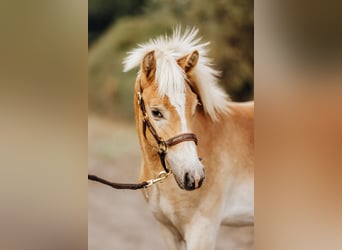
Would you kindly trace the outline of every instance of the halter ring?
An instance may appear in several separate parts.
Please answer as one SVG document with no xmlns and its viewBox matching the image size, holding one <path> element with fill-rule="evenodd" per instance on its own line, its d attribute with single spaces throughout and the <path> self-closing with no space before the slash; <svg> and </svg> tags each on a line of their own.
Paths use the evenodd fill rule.
<svg viewBox="0 0 342 250">
<path fill-rule="evenodd" d="M 158 146 L 160 154 L 161 153 L 166 153 L 168 148 L 167 144 L 162 138 L 159 143 L 158 141 Z"/>
</svg>

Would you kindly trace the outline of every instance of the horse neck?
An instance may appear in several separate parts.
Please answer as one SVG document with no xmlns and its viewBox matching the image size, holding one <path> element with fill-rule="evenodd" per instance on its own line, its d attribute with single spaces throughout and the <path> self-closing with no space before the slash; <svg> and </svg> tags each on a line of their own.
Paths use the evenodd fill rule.
<svg viewBox="0 0 342 250">
<path fill-rule="evenodd" d="M 221 139 L 218 133 L 218 131 L 220 131 L 224 130 L 224 126 L 228 127 L 230 122 L 227 116 L 221 115 L 220 116 L 220 120 L 218 121 L 213 121 L 210 117 L 210 116 L 206 114 L 202 111 L 199 111 L 196 115 L 194 120 L 193 133 L 195 133 L 199 139 L 199 145 L 208 145 L 209 142 L 213 141 L 217 141 Z"/>
<path fill-rule="evenodd" d="M 194 121 L 195 125 L 193 131 L 198 136 L 198 151 L 199 157 L 208 158 L 211 163 L 219 160 L 222 155 L 226 155 L 226 157 L 239 161 L 238 164 L 233 164 L 234 169 L 229 170 L 243 175 L 246 174 L 250 175 L 254 170 L 254 166 L 250 164 L 253 159 L 254 136 L 253 133 L 253 118 L 249 107 L 243 105 L 231 103 L 229 105 L 230 111 L 224 114 L 219 114 L 219 121 L 212 121 L 209 116 L 201 112 L 196 117 Z M 221 168 L 219 164 L 210 164 L 207 169 L 206 173 L 210 172 L 213 173 L 219 172 L 217 168 Z"/>
</svg>

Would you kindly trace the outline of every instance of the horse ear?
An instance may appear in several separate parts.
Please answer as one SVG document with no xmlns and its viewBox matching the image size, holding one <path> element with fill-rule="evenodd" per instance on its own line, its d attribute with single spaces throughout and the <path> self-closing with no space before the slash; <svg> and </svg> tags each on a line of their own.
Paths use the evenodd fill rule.
<svg viewBox="0 0 342 250">
<path fill-rule="evenodd" d="M 154 55 L 154 51 L 149 51 L 144 57 L 142 61 L 142 70 L 147 79 L 152 79 L 155 73 L 156 67 L 156 60 Z"/>
<path fill-rule="evenodd" d="M 199 54 L 197 50 L 195 50 L 190 54 L 183 57 L 179 59 L 178 60 L 178 64 L 183 68 L 186 73 L 188 73 L 195 67 L 197 63 L 199 58 Z"/>
</svg>

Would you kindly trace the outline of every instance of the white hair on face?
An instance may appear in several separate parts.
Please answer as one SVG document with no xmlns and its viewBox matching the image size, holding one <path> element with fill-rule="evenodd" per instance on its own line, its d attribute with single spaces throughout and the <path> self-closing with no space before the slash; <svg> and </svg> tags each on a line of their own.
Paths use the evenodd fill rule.
<svg viewBox="0 0 342 250">
<path fill-rule="evenodd" d="M 212 67 L 210 58 L 206 57 L 208 53 L 207 48 L 210 42 L 200 43 L 201 38 L 196 38 L 198 32 L 198 28 L 186 29 L 182 35 L 180 25 L 173 30 L 172 36 L 161 36 L 146 43 L 138 45 L 139 47 L 129 52 L 127 57 L 123 61 L 125 73 L 126 72 L 136 67 L 140 66 L 142 60 L 149 51 L 154 51 L 156 62 L 156 82 L 158 85 L 158 91 L 161 96 L 167 95 L 170 99 L 176 96 L 176 95 L 185 91 L 185 79 L 186 75 L 182 68 L 178 65 L 177 60 L 190 53 L 196 50 L 199 52 L 199 57 L 198 62 L 192 71 L 192 75 L 194 82 L 197 86 L 204 110 L 213 120 L 217 120 L 217 114 L 228 112 L 228 103 L 229 97 L 219 86 L 217 82 L 219 74 L 219 72 Z"/>
</svg>

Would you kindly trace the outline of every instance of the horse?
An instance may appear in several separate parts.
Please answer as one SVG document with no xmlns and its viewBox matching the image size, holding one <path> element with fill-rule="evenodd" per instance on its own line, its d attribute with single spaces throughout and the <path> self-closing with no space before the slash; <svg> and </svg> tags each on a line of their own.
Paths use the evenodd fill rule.
<svg viewBox="0 0 342 250">
<path fill-rule="evenodd" d="M 221 225 L 238 227 L 254 225 L 254 112 L 254 102 L 237 103 L 232 101 L 222 88 L 218 85 L 219 71 L 213 68 L 212 61 L 208 56 L 208 42 L 202 44 L 197 28 L 188 28 L 183 31 L 179 26 L 173 30 L 173 35 L 165 35 L 152 39 L 129 52 L 123 62 L 125 72 L 139 67 L 135 83 L 134 107 L 136 125 L 142 156 L 140 180 L 152 179 L 162 176 L 163 181 L 145 188 L 145 198 L 154 216 L 159 223 L 168 249 L 205 250 L 214 249 L 217 234 Z"/>
</svg>

